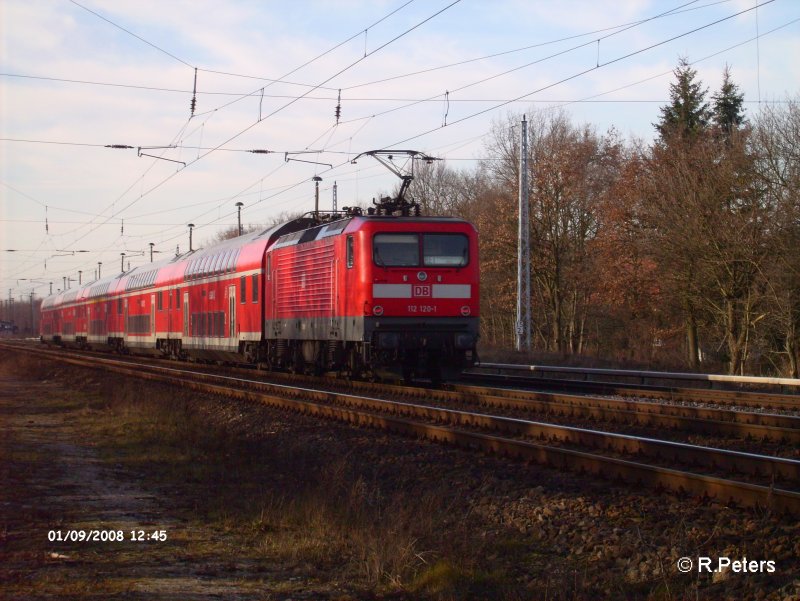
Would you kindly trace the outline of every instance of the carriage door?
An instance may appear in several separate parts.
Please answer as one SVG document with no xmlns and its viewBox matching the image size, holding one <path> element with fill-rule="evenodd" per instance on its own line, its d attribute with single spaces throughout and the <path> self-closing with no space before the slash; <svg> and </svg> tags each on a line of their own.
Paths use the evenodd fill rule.
<svg viewBox="0 0 800 601">
<path fill-rule="evenodd" d="M 126 341 L 130 332 L 129 326 L 128 313 L 128 298 L 124 298 L 124 309 L 122 329 L 123 331 L 123 337 Z"/>
<path fill-rule="evenodd" d="M 236 285 L 228 287 L 229 293 L 229 338 L 236 338 Z"/>
<path fill-rule="evenodd" d="M 151 334 L 155 340 L 156 328 L 156 295 L 151 293 Z"/>
<path fill-rule="evenodd" d="M 189 334 L 189 293 L 184 291 L 183 296 L 183 336 L 188 338 Z"/>
</svg>

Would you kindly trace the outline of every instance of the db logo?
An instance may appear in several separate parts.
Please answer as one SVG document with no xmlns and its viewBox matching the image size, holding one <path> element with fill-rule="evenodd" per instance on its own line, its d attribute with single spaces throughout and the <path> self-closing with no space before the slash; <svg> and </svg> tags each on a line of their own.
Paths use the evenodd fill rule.
<svg viewBox="0 0 800 601">
<path fill-rule="evenodd" d="M 413 285 L 413 297 L 431 297 L 431 285 Z"/>
</svg>

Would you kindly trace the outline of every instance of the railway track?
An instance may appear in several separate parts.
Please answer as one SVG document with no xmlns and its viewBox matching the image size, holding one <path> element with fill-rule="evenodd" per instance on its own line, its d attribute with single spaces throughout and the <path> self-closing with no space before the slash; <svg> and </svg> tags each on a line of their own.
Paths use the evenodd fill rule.
<svg viewBox="0 0 800 601">
<path fill-rule="evenodd" d="M 604 408 L 581 403 L 571 395 L 547 395 L 554 398 L 526 398 L 527 393 L 477 389 L 435 390 L 348 382 L 346 391 L 337 391 L 335 384 L 326 389 L 256 380 L 254 371 L 246 377 L 202 372 L 198 370 L 49 351 L 38 348 L 36 352 L 82 367 L 100 367 L 130 376 L 162 381 L 201 391 L 265 403 L 272 406 L 513 457 L 563 469 L 710 498 L 720 502 L 769 508 L 775 511 L 800 515 L 800 460 L 721 449 L 481 412 L 460 406 L 511 407 L 516 411 L 531 410 L 534 405 L 546 403 L 560 411 L 610 415 L 619 420 L 645 419 L 682 428 L 732 428 L 736 433 L 797 444 L 798 417 L 754 414 L 740 421 L 660 413 L 654 403 L 641 411 L 631 407 L 632 401 L 622 401 L 626 408 L 603 398 Z M 670 406 L 662 411 L 687 411 Z"/>
<path fill-rule="evenodd" d="M 591 394 L 612 395 L 678 403 L 690 403 L 695 406 L 701 403 L 726 407 L 748 408 L 762 410 L 770 410 L 800 412 L 800 395 L 779 394 L 755 391 L 742 391 L 656 386 L 588 381 L 553 379 L 502 374 L 468 373 L 462 378 L 466 382 L 470 382 L 479 387 L 483 386 L 495 390 L 500 388 L 529 389 L 542 389 Z"/>
<path fill-rule="evenodd" d="M 652 435 L 662 435 L 666 432 L 728 437 L 747 441 L 768 442 L 792 447 L 800 444 L 800 399 L 795 399 L 798 415 L 784 415 L 659 402 L 634 398 L 608 398 L 575 394 L 564 394 L 458 384 L 449 384 L 444 388 L 429 389 L 416 386 L 404 386 L 273 372 L 269 374 L 269 379 L 293 385 L 318 388 L 324 386 L 330 391 L 390 395 L 401 400 L 422 399 L 428 402 L 444 403 L 448 406 L 479 407 L 516 416 L 528 417 L 532 414 L 568 424 L 579 420 L 593 425 L 597 423 L 626 428 L 631 431 L 646 430 Z M 217 368 L 213 366 L 193 364 L 181 364 L 196 370 L 239 374 L 247 377 L 267 375 L 247 368 Z M 169 360 L 149 359 L 173 368 L 177 363 Z M 101 353 L 93 353 L 100 359 L 109 355 Z"/>
</svg>

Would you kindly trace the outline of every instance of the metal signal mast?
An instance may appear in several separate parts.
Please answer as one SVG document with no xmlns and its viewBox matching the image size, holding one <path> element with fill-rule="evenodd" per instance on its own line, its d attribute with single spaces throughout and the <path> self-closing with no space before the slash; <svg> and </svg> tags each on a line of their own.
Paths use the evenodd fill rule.
<svg viewBox="0 0 800 601">
<path fill-rule="evenodd" d="M 530 290 L 530 250 L 529 227 L 529 199 L 528 168 L 527 158 L 528 154 L 527 121 L 523 115 L 521 131 L 519 193 L 519 212 L 517 295 L 516 334 L 516 350 L 531 351 L 531 318 L 530 307 L 531 303 Z"/>
</svg>

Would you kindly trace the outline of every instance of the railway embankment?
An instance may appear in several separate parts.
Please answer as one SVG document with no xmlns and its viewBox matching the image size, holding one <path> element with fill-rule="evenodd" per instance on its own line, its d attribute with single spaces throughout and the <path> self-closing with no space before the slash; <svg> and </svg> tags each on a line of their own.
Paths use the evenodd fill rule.
<svg viewBox="0 0 800 601">
<path fill-rule="evenodd" d="M 799 593 L 800 532 L 797 520 L 753 510 L 733 508 L 576 474 L 318 419 L 247 402 L 194 393 L 169 386 L 31 358 L 0 349 L 0 454 L 0 588 L 3 598 L 146 599 L 434 599 L 743 598 L 790 599 Z M 774 562 L 774 571 L 744 572 L 731 565 L 713 572 L 679 572 L 678 561 L 687 557 L 696 563 L 702 559 L 761 560 Z"/>
</svg>

